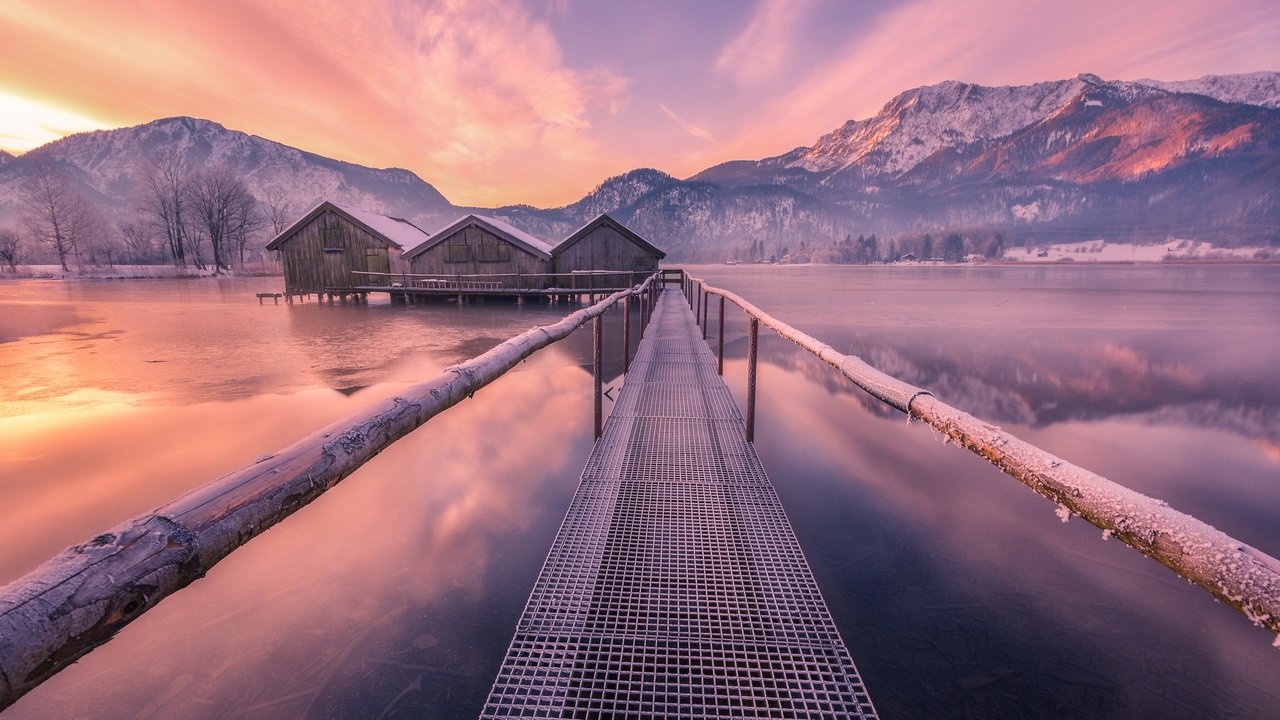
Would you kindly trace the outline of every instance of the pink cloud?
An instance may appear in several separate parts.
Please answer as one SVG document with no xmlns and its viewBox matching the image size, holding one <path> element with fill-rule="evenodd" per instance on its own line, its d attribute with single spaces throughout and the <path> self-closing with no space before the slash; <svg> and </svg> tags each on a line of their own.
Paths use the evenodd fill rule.
<svg viewBox="0 0 1280 720">
<path fill-rule="evenodd" d="M 0 85 L 20 95 L 74 98 L 101 119 L 127 125 L 169 115 L 197 115 L 317 152 L 369 165 L 410 167 L 445 190 L 456 202 L 546 201 L 564 194 L 565 187 L 546 182 L 548 165 L 559 166 L 587 186 L 598 180 L 601 149 L 593 133 L 593 118 L 618 112 L 627 105 L 628 80 L 607 65 L 570 67 L 550 27 L 517 2 L 498 0 L 423 4 L 398 0 L 354 4 L 324 0 L 297 6 L 233 0 L 213 6 L 180 2 L 146 4 L 132 11 L 85 1 L 71 7 L 16 0 L 0 9 L 0 36 L 8 56 L 23 58 L 0 71 Z"/>
<path fill-rule="evenodd" d="M 809 68 L 798 85 L 775 95 L 733 143 L 743 157 L 773 152 L 812 140 L 849 119 L 870 117 L 890 98 L 907 89 L 952 79 L 994 85 L 1025 84 L 1091 72 L 1113 79 L 1136 79 L 1143 76 L 1172 79 L 1274 68 L 1280 64 L 1280 19 L 1266 3 L 1244 2 L 1229 8 L 1217 5 L 1176 5 L 1150 0 L 1121 3 L 1093 0 L 1071 3 L 982 0 L 973 3 L 921 0 L 887 11 L 819 67 Z"/>
<path fill-rule="evenodd" d="M 690 122 L 672 110 L 664 104 L 659 104 L 660 110 L 683 130 L 687 133 L 695 137 L 715 143 L 715 139 L 710 132 L 701 127 Z"/>
<path fill-rule="evenodd" d="M 782 69 L 791 53 L 792 45 L 797 39 L 798 26 L 810 8 L 809 0 L 761 0 L 747 26 L 722 49 L 716 61 L 716 71 L 730 76 L 743 85 L 756 84 L 772 78 Z"/>
</svg>

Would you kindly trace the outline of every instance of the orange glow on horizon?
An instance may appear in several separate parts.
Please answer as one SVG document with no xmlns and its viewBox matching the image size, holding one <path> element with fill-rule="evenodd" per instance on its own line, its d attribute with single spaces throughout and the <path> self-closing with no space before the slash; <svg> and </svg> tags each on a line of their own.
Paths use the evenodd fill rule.
<svg viewBox="0 0 1280 720">
<path fill-rule="evenodd" d="M 0 141 L 0 149 L 15 154 L 19 154 L 74 133 L 107 128 L 111 126 L 99 120 L 82 116 L 72 111 L 34 99 L 13 94 L 0 90 Z"/>
</svg>

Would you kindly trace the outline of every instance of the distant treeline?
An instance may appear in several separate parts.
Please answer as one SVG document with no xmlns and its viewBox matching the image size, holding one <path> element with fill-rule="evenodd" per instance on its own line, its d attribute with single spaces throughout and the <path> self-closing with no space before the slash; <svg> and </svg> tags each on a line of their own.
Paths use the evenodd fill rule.
<svg viewBox="0 0 1280 720">
<path fill-rule="evenodd" d="M 974 254 L 986 258 L 999 258 L 1005 250 L 1005 235 L 996 230 L 984 230 L 938 234 L 927 233 L 898 235 L 890 238 L 879 237 L 875 234 L 853 236 L 848 234 L 840 240 L 770 244 L 758 239 L 743 247 L 730 250 L 722 259 L 749 263 L 758 262 L 851 264 L 869 264 L 893 262 L 906 258 L 947 262 L 962 262 Z"/>
</svg>

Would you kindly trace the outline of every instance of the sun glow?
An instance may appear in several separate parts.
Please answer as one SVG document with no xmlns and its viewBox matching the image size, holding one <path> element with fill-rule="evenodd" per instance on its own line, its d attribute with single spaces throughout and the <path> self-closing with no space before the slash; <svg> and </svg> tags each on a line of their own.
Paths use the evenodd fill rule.
<svg viewBox="0 0 1280 720">
<path fill-rule="evenodd" d="M 108 128 L 108 124 L 67 110 L 0 90 L 0 149 L 15 153 L 22 153 L 73 133 Z"/>
</svg>

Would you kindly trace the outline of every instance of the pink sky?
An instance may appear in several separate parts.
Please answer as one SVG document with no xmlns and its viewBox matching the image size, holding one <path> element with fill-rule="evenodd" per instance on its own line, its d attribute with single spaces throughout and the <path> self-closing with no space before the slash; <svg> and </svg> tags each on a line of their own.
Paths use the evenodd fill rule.
<svg viewBox="0 0 1280 720">
<path fill-rule="evenodd" d="M 683 177 L 721 161 L 778 154 L 812 141 L 850 119 L 866 118 L 901 90 L 951 79 L 988 84 L 1022 84 L 1092 72 L 1109 79 L 1184 79 L 1206 75 L 1280 69 L 1280 16 L 1271 0 L 1176 1 L 896 0 L 779 0 L 653 3 L 618 0 L 271 1 L 6 0 L 0 6 L 0 147 L 17 153 L 73 131 L 133 125 L 173 115 L 194 115 L 320 154 L 367 165 L 405 167 L 417 173 L 456 203 L 561 205 L 581 196 L 609 175 L 646 165 Z"/>
</svg>

